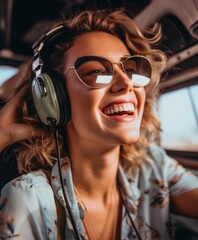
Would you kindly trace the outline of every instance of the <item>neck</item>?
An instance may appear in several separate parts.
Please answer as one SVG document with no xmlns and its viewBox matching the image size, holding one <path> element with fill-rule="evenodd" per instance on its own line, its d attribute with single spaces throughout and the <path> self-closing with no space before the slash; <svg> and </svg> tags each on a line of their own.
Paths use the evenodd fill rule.
<svg viewBox="0 0 198 240">
<path fill-rule="evenodd" d="M 71 166 L 72 172 L 73 182 L 76 188 L 77 188 L 81 195 L 89 199 L 91 197 L 92 201 L 95 197 L 95 200 L 99 199 L 106 202 L 111 198 L 113 192 L 117 191 L 117 183 L 116 179 L 119 162 L 119 158 L 120 146 L 108 146 L 103 143 L 95 143 L 92 141 L 84 140 L 80 140 L 80 138 L 75 138 L 71 137 L 73 138 L 69 138 L 69 147 Z"/>
<path fill-rule="evenodd" d="M 116 184 L 116 178 L 118 166 L 118 159 L 116 159 L 114 154 L 110 154 L 109 159 L 105 159 L 109 157 L 107 157 L 97 158 L 97 156 L 93 156 L 93 158 L 85 158 L 78 156 L 77 158 L 73 156 L 71 156 L 72 173 L 74 185 L 82 192 L 91 194 L 93 198 L 94 197 L 100 196 L 107 197 L 109 192 L 110 194 L 113 189 L 115 190 Z"/>
<path fill-rule="evenodd" d="M 78 200 L 85 210 L 85 218 L 83 222 L 87 233 L 90 239 L 97 240 L 102 239 L 106 240 L 111 239 L 116 239 L 120 238 L 121 214 L 121 202 L 120 193 L 117 184 L 117 174 L 119 162 L 120 146 L 109 142 L 108 140 L 104 141 L 104 137 L 100 141 L 100 137 L 90 139 L 84 135 L 84 137 L 80 136 L 71 128 L 67 130 L 68 147 L 70 160 L 75 193 Z"/>
</svg>

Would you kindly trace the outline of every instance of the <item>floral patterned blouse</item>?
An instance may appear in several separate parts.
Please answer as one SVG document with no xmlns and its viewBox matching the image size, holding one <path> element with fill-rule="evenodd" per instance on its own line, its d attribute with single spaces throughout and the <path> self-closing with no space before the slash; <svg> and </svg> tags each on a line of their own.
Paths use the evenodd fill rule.
<svg viewBox="0 0 198 240">
<path fill-rule="evenodd" d="M 142 163 L 141 167 L 133 174 L 129 171 L 125 172 L 120 165 L 118 172 L 118 178 L 121 192 L 125 203 L 122 207 L 121 240 L 127 240 L 138 239 L 134 228 L 129 220 L 129 215 L 133 220 L 142 240 L 167 240 L 172 239 L 172 228 L 169 209 L 169 204 L 170 196 L 177 196 L 194 188 L 198 188 L 198 178 L 191 173 L 187 171 L 173 159 L 166 155 L 165 151 L 157 146 L 152 146 L 150 158 Z M 0 204 L 0 239 L 29 240 L 53 240 L 57 239 L 57 215 L 54 194 L 64 207 L 66 214 L 65 240 L 75 240 L 74 233 L 70 220 L 64 199 L 58 172 L 57 162 L 53 167 L 51 174 L 51 186 L 43 171 L 40 170 L 23 175 L 13 180 L 6 184 L 1 193 Z M 77 230 L 82 240 L 87 239 L 83 224 L 84 213 L 82 206 L 78 203 L 76 199 L 72 182 L 72 176 L 69 159 L 62 159 L 62 171 L 64 186 L 66 192 L 68 196 L 72 214 L 75 220 Z M 129 212 L 126 211 L 126 205 Z"/>
</svg>

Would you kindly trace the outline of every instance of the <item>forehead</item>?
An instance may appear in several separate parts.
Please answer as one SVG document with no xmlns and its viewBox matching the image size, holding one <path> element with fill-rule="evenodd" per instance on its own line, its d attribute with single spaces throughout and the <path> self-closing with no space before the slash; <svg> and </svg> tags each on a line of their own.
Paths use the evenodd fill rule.
<svg viewBox="0 0 198 240">
<path fill-rule="evenodd" d="M 68 51 L 67 55 L 68 63 L 72 63 L 78 58 L 84 56 L 99 56 L 106 57 L 113 60 L 116 60 L 116 56 L 119 60 L 121 56 L 129 55 L 129 52 L 125 44 L 118 38 L 108 33 L 102 32 L 92 32 L 90 33 L 85 33 L 79 36 L 74 42 L 72 46 Z"/>
</svg>

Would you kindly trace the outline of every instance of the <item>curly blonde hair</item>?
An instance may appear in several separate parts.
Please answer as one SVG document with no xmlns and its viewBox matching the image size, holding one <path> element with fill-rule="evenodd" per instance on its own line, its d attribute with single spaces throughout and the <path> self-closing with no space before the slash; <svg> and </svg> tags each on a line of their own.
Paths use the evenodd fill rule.
<svg viewBox="0 0 198 240">
<path fill-rule="evenodd" d="M 67 28 L 67 32 L 57 39 L 48 48 L 45 55 L 42 56 L 45 69 L 53 69 L 63 74 L 64 76 L 67 59 L 67 52 L 74 42 L 77 37 L 86 32 L 101 31 L 109 33 L 121 39 L 126 45 L 132 55 L 135 54 L 145 56 L 151 60 L 153 70 L 150 84 L 145 88 L 146 92 L 146 99 L 143 117 L 141 124 L 139 140 L 135 143 L 132 144 L 122 145 L 120 149 L 120 155 L 121 163 L 126 167 L 140 164 L 146 157 L 150 144 L 158 139 L 160 128 L 160 123 L 158 117 L 158 107 L 157 103 L 158 95 L 158 84 L 160 77 L 160 75 L 164 68 L 166 63 L 166 57 L 162 52 L 152 47 L 161 39 L 161 31 L 160 26 L 156 24 L 151 28 L 147 29 L 138 27 L 132 19 L 121 9 L 114 11 L 105 10 L 91 11 L 85 11 L 69 19 L 55 23 L 53 27 L 63 23 Z M 18 167 L 20 174 L 41 168 L 50 168 L 56 160 L 55 155 L 55 144 L 52 136 L 47 127 L 42 126 L 36 114 L 33 106 L 32 97 L 29 97 L 23 107 L 23 122 L 27 123 L 42 129 L 42 137 L 33 137 L 20 143 L 17 149 L 18 163 Z M 64 141 L 61 137 L 59 140 L 62 146 Z M 62 156 L 63 154 L 64 147 L 61 147 Z"/>
</svg>

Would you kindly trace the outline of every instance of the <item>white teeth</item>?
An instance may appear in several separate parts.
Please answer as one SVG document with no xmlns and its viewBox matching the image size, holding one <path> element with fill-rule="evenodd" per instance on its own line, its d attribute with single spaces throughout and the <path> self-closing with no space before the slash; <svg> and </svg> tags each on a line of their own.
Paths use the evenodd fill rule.
<svg viewBox="0 0 198 240">
<path fill-rule="evenodd" d="M 130 113 L 134 112 L 134 105 L 131 103 L 125 103 L 121 104 L 116 104 L 104 110 L 104 113 L 107 115 L 109 115 L 120 112 L 132 112 Z"/>
<path fill-rule="evenodd" d="M 128 106 L 126 105 L 123 106 L 124 111 L 127 111 L 128 110 Z"/>
<path fill-rule="evenodd" d="M 118 108 L 120 113 L 121 112 L 124 110 L 122 106 L 119 106 Z"/>
<path fill-rule="evenodd" d="M 116 106 L 114 110 L 115 110 L 116 114 L 119 110 L 117 106 Z"/>
</svg>

